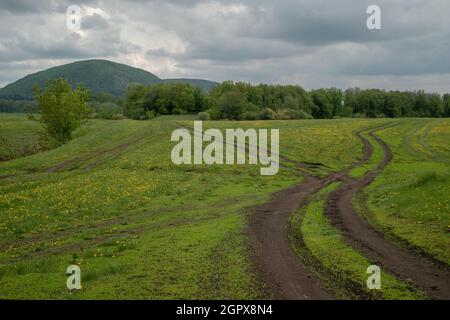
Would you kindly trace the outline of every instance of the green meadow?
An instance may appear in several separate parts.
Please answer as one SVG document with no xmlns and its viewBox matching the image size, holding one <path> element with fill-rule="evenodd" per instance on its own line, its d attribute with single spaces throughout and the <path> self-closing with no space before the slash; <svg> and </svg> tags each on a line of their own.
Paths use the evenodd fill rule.
<svg viewBox="0 0 450 320">
<path fill-rule="evenodd" d="M 319 177 L 348 168 L 363 157 L 363 143 L 355 134 L 361 131 L 374 147 L 372 156 L 367 163 L 350 171 L 349 177 L 359 177 L 376 166 L 382 157 L 382 149 L 367 134 L 368 129 L 392 123 L 375 133 L 391 147 L 394 158 L 381 174 L 353 200 L 358 211 L 374 227 L 404 248 L 426 256 L 448 267 L 450 263 L 449 207 L 450 203 L 450 121 L 446 119 L 357 119 L 266 121 L 205 121 L 203 128 L 257 128 L 280 129 L 281 168 L 276 176 L 261 176 L 259 165 L 173 165 L 169 154 L 176 143 L 170 141 L 171 131 L 182 126 L 191 127 L 195 117 L 164 117 L 146 121 L 124 120 L 90 120 L 74 133 L 74 139 L 58 148 L 44 148 L 40 142 L 42 129 L 23 115 L 0 115 L 0 299 L 270 299 L 252 261 L 247 233 L 248 219 L 256 205 L 267 202 L 275 192 L 303 183 L 305 177 L 294 165 L 300 163 L 308 174 Z M 387 272 L 387 288 L 375 294 L 364 290 L 366 257 L 341 239 L 341 233 L 324 214 L 325 197 L 337 185 L 333 184 L 319 193 L 293 215 L 291 232 L 302 239 L 301 248 L 296 248 L 297 255 L 332 289 L 337 298 L 392 299 L 421 299 L 425 295 Z M 66 268 L 73 263 L 81 267 L 82 290 L 69 291 L 66 286 Z"/>
</svg>

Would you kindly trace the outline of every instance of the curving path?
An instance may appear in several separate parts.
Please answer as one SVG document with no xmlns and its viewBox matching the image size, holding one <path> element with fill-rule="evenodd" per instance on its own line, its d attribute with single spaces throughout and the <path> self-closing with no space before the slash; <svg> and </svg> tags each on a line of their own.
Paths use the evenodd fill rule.
<svg viewBox="0 0 450 320">
<path fill-rule="evenodd" d="M 381 139 L 374 134 L 374 130 L 370 130 L 369 135 L 374 139 L 382 146 L 384 153 L 384 157 L 380 164 L 374 169 L 361 178 L 344 182 L 342 186 L 330 195 L 327 204 L 326 211 L 330 216 L 333 222 L 338 228 L 342 230 L 344 237 L 348 243 L 359 249 L 364 255 L 376 261 L 379 265 L 393 273 L 403 280 L 408 282 L 422 290 L 432 297 L 438 299 L 450 299 L 450 271 L 442 269 L 434 263 L 422 257 L 419 257 L 401 248 L 387 240 L 363 219 L 357 212 L 353 206 L 352 201 L 355 195 L 374 180 L 377 175 L 380 174 L 385 167 L 392 159 L 392 153 L 388 145 Z"/>
<path fill-rule="evenodd" d="M 333 295 L 323 287 L 305 267 L 293 251 L 289 238 L 290 230 L 290 217 L 297 209 L 308 203 L 308 198 L 336 180 L 353 181 L 345 176 L 348 171 L 363 164 L 369 160 L 373 152 L 373 148 L 368 140 L 361 135 L 360 131 L 356 133 L 363 143 L 363 157 L 343 171 L 331 174 L 322 179 L 313 176 L 304 171 L 305 181 L 299 185 L 278 192 L 268 203 L 258 206 L 249 220 L 248 231 L 253 258 L 262 282 L 266 285 L 275 298 L 291 300 L 298 299 L 304 300 L 311 299 L 334 299 Z M 372 130 L 377 130 L 396 124 L 392 123 L 377 127 Z"/>
</svg>

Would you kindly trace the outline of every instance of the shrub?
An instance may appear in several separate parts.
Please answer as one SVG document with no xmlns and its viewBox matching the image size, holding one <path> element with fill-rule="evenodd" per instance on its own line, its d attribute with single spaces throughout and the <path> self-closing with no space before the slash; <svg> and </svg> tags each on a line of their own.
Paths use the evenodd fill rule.
<svg viewBox="0 0 450 320">
<path fill-rule="evenodd" d="M 156 112 L 153 110 L 149 110 L 151 111 L 147 111 L 145 114 L 145 118 L 143 119 L 148 119 L 150 120 L 156 117 Z"/>
<path fill-rule="evenodd" d="M 121 113 L 118 113 L 114 114 L 111 118 L 111 120 L 122 120 L 127 118 Z"/>
<path fill-rule="evenodd" d="M 311 115 L 303 110 L 299 110 L 287 109 L 286 112 L 290 119 L 313 119 L 312 115 Z"/>
<path fill-rule="evenodd" d="M 264 108 L 260 113 L 259 115 L 259 119 L 264 120 L 271 120 L 273 119 L 274 111 L 272 109 L 268 108 Z"/>
<path fill-rule="evenodd" d="M 272 119 L 277 120 L 289 120 L 291 119 L 289 113 L 284 109 L 280 109 L 282 110 L 277 110 L 273 112 L 273 114 Z"/>
<path fill-rule="evenodd" d="M 246 111 L 248 112 L 244 112 L 243 116 L 242 114 L 242 119 L 245 120 L 256 120 L 260 117 L 259 116 L 258 112 L 252 111 Z"/>
<path fill-rule="evenodd" d="M 366 114 L 364 113 L 354 113 L 353 116 L 353 118 L 367 118 Z"/>
<path fill-rule="evenodd" d="M 211 120 L 210 114 L 207 112 L 200 112 L 198 115 L 198 119 L 202 121 L 206 121 Z"/>
<path fill-rule="evenodd" d="M 101 103 L 100 103 L 95 102 L 91 104 L 91 108 L 94 112 L 91 115 L 91 117 L 101 119 L 113 120 L 114 116 L 122 113 L 122 109 L 116 104 L 111 102 Z"/>
<path fill-rule="evenodd" d="M 221 119 L 221 114 L 220 110 L 219 110 L 216 108 L 211 108 L 206 111 L 209 115 L 212 121 L 213 120 L 217 120 Z"/>
</svg>

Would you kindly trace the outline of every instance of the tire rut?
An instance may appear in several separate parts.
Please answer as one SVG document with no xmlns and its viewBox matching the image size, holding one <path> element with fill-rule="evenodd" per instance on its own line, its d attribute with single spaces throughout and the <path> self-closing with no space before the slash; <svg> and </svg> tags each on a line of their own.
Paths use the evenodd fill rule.
<svg viewBox="0 0 450 320">
<path fill-rule="evenodd" d="M 333 182 L 339 180 L 348 183 L 353 180 L 345 176 L 350 170 L 363 164 L 369 160 L 373 152 L 373 148 L 367 139 L 362 136 L 361 132 L 368 129 L 364 129 L 354 133 L 363 143 L 363 154 L 362 158 L 340 172 L 330 174 L 322 179 L 305 172 L 304 176 L 305 180 L 300 184 L 281 191 L 275 194 L 270 201 L 255 208 L 254 213 L 249 217 L 247 233 L 250 243 L 251 254 L 260 279 L 267 288 L 277 299 L 292 300 L 323 300 L 334 299 L 333 294 L 318 281 L 295 254 L 289 237 L 290 233 L 290 219 L 293 213 L 307 203 L 309 198 Z M 387 127 L 395 124 L 385 124 L 374 129 Z"/>
<path fill-rule="evenodd" d="M 416 256 L 384 238 L 382 234 L 378 232 L 359 215 L 353 206 L 352 201 L 356 194 L 373 181 L 383 170 L 393 157 L 390 147 L 380 138 L 375 135 L 376 128 L 368 133 L 383 149 L 384 157 L 377 167 L 361 178 L 350 181 L 344 182 L 343 185 L 331 194 L 327 202 L 326 211 L 331 218 L 333 224 L 339 228 L 343 233 L 344 239 L 350 244 L 358 249 L 361 253 L 375 261 L 381 266 L 405 281 L 422 290 L 433 298 L 440 299 L 450 299 L 450 272 L 441 268 L 433 262 L 423 257 Z"/>
<path fill-rule="evenodd" d="M 123 154 L 128 149 L 137 145 L 143 141 L 148 137 L 147 133 L 145 134 L 133 135 L 114 146 L 103 150 L 95 150 L 88 154 L 69 159 L 49 167 L 45 167 L 32 172 L 7 174 L 0 176 L 0 180 L 15 177 L 27 177 L 38 173 L 51 174 L 70 170 L 74 166 L 78 165 L 81 170 L 87 171 L 96 167 L 105 161 L 115 158 Z"/>
</svg>

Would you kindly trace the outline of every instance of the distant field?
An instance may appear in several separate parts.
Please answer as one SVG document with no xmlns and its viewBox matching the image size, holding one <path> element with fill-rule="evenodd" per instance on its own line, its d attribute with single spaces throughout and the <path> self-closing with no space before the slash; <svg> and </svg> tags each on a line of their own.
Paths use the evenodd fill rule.
<svg viewBox="0 0 450 320">
<path fill-rule="evenodd" d="M 43 131 L 37 123 L 27 120 L 23 115 L 7 114 L 0 114 L 1 119 L 0 134 L 0 161 L 5 161 L 33 154 L 42 150 L 43 149 L 39 142 L 40 135 Z"/>
<path fill-rule="evenodd" d="M 259 167 L 250 165 L 178 166 L 171 163 L 170 152 L 175 143 L 170 141 L 171 132 L 181 126 L 192 126 L 193 117 L 168 117 L 145 121 L 122 120 L 118 121 L 91 120 L 77 132 L 71 142 L 59 148 L 42 152 L 37 147 L 41 128 L 21 115 L 2 115 L 0 119 L 0 141 L 9 141 L 0 147 L 0 160 L 17 159 L 0 162 L 0 298 L 93 299 L 252 299 L 276 297 L 276 293 L 268 290 L 254 257 L 248 229 L 255 206 L 267 203 L 274 193 L 293 186 L 308 185 L 308 181 L 321 181 L 324 187 L 308 196 L 310 201 L 293 214 L 288 235 L 298 258 L 331 295 L 338 298 L 415 299 L 433 296 L 417 282 L 409 281 L 389 270 L 383 272 L 386 281 L 382 291 L 375 294 L 364 289 L 366 264 L 375 262 L 342 236 L 342 231 L 325 210 L 329 195 L 342 183 L 356 181 L 375 168 L 383 158 L 383 149 L 371 133 L 384 140 L 392 150 L 393 158 L 368 186 L 364 187 L 352 200 L 359 214 L 391 241 L 407 252 L 424 256 L 448 268 L 450 264 L 449 208 L 450 204 L 450 121 L 445 119 L 363 119 L 235 122 L 227 121 L 204 122 L 204 128 L 276 128 L 280 130 L 280 150 L 282 166 L 277 176 L 260 176 Z M 65 270 L 70 263 L 80 265 L 83 289 L 75 293 L 67 291 Z M 364 160 L 364 145 L 358 133 L 373 147 L 369 160 Z M 336 172 L 342 172 L 329 182 L 325 179 Z"/>
</svg>

